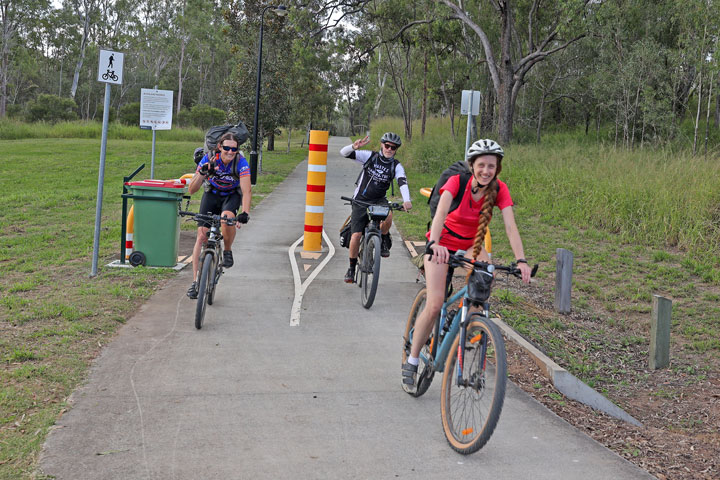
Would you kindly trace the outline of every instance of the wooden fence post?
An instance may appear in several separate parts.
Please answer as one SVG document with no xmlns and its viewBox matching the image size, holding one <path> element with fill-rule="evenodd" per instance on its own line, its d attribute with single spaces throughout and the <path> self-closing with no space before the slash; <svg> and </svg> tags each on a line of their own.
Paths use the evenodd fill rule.
<svg viewBox="0 0 720 480">
<path fill-rule="evenodd" d="M 653 295 L 652 309 L 649 368 L 653 370 L 667 367 L 669 363 L 670 337 L 672 302 L 668 299 L 657 295 Z"/>
<path fill-rule="evenodd" d="M 555 309 L 560 313 L 570 313 L 571 309 L 571 290 L 573 262 L 573 254 L 569 250 L 558 248 L 556 251 L 556 271 L 555 294 Z"/>
</svg>

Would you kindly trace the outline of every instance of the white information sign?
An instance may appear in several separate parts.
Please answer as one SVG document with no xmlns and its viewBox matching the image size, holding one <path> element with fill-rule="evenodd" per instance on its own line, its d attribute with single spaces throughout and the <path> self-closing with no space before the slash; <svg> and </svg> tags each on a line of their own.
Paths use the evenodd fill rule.
<svg viewBox="0 0 720 480">
<path fill-rule="evenodd" d="M 472 108 L 472 115 L 476 116 L 479 115 L 479 108 L 481 100 L 481 95 L 479 91 L 469 90 L 463 90 L 461 100 L 461 115 L 468 115 Z"/>
<path fill-rule="evenodd" d="M 124 55 L 123 53 L 104 50 L 100 50 L 99 55 L 99 67 L 97 81 L 102 82 L 109 83 L 118 85 L 122 84 Z"/>
<path fill-rule="evenodd" d="M 169 90 L 141 89 L 140 122 L 140 127 L 150 128 L 154 130 L 167 130 L 171 129 L 172 122 L 173 102 L 173 91 Z"/>
</svg>

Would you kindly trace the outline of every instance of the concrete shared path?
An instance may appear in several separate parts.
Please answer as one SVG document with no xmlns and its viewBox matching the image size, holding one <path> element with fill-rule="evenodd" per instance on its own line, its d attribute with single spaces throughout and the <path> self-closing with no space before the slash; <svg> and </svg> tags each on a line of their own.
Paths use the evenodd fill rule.
<svg viewBox="0 0 720 480">
<path fill-rule="evenodd" d="M 424 396 L 414 400 L 400 388 L 401 335 L 412 300 L 419 288 L 414 269 L 395 229 L 393 254 L 383 261 L 377 300 L 369 311 L 361 307 L 359 288 L 341 282 L 347 266 L 347 250 L 337 246 L 337 229 L 350 211 L 338 197 L 351 193 L 360 167 L 337 153 L 350 139 L 331 137 L 328 157 L 325 228 L 337 251 L 304 292 L 298 326 L 289 326 L 295 288 L 288 249 L 303 233 L 307 163 L 302 164 L 252 212 L 250 223 L 239 232 L 234 249 L 236 265 L 222 278 L 214 305 L 208 307 L 204 328 L 198 332 L 193 325 L 195 303 L 184 295 L 192 276 L 188 268 L 145 304 L 95 361 L 88 380 L 71 398 L 72 408 L 60 418 L 47 440 L 39 463 L 43 473 L 57 479 L 369 479 L 402 478 L 573 479 L 591 480 L 653 478 L 558 418 L 511 383 L 498 427 L 488 444 L 476 454 L 464 457 L 451 450 L 443 436 L 440 417 L 440 376 Z M 302 259 L 293 251 L 304 280 L 322 259 Z"/>
</svg>

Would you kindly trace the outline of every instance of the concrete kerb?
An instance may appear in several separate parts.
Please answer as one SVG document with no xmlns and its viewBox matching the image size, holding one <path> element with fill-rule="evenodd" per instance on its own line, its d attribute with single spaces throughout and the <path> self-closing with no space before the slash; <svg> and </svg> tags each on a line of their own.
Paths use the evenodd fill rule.
<svg viewBox="0 0 720 480">
<path fill-rule="evenodd" d="M 640 422 L 616 405 L 553 361 L 499 318 L 491 319 L 498 325 L 507 337 L 524 349 L 552 382 L 556 389 L 572 400 L 578 401 L 595 409 L 636 426 L 643 427 Z M 406 241 L 405 244 L 412 257 L 417 255 L 416 247 L 425 242 L 412 242 Z"/>
<path fill-rule="evenodd" d="M 494 323 L 499 326 L 506 336 L 523 348 L 552 381 L 555 388 L 569 398 L 580 402 L 636 426 L 643 427 L 640 422 L 616 405 L 553 361 L 525 339 L 499 318 L 493 318 Z"/>
</svg>

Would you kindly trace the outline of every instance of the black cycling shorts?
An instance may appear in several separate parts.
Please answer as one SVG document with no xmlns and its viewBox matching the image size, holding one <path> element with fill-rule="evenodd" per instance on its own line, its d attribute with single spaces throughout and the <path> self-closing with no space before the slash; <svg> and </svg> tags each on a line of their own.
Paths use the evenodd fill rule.
<svg viewBox="0 0 720 480">
<path fill-rule="evenodd" d="M 369 218 L 367 212 L 367 207 L 363 205 L 353 203 L 351 217 L 351 233 L 363 232 L 369 222 Z M 389 205 L 388 200 L 384 197 L 375 201 L 367 202 L 377 205 Z"/>
<path fill-rule="evenodd" d="M 230 211 L 237 216 L 237 212 L 241 205 L 242 199 L 242 195 L 236 192 L 234 192 L 229 195 L 223 196 L 209 192 L 205 192 L 201 200 L 199 213 L 206 214 L 220 215 L 225 211 Z M 203 221 L 197 221 L 199 227 L 210 228 L 210 223 Z"/>
</svg>

